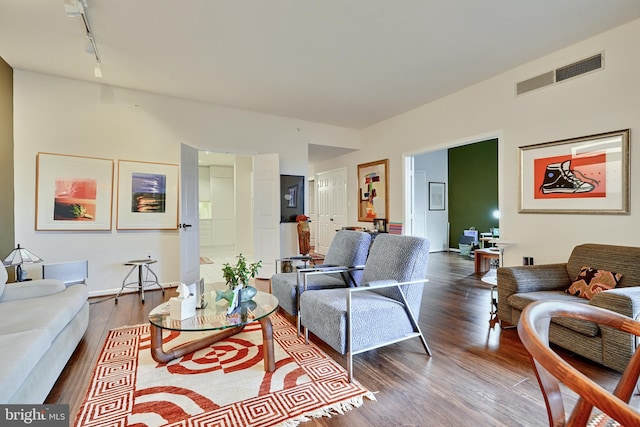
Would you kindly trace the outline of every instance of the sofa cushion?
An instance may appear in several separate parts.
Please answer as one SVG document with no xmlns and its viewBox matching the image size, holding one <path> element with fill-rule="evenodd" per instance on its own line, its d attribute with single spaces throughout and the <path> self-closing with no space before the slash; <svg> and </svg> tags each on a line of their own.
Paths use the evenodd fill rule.
<svg viewBox="0 0 640 427">
<path fill-rule="evenodd" d="M 303 293 L 303 285 L 298 288 L 297 273 L 279 273 L 272 276 L 271 281 L 271 292 L 278 300 L 280 307 L 288 313 L 295 316 L 297 313 L 297 292 Z M 321 274 L 308 276 L 307 290 L 334 288 L 342 288 L 346 286 L 345 282 L 340 273 L 333 273 L 331 274 Z"/>
<path fill-rule="evenodd" d="M 573 278 L 577 276 L 583 266 L 594 266 L 601 269 L 624 274 L 617 287 L 627 287 L 640 286 L 640 247 L 631 247 L 615 245 L 591 244 L 583 244 L 575 247 L 572 252 L 567 264 L 567 270 L 569 277 Z"/>
<path fill-rule="evenodd" d="M 79 284 L 71 286 L 64 291 L 41 297 L 15 300 L 6 302 L 0 302 L 0 334 L 22 332 L 37 329 L 43 329 L 48 331 L 53 340 L 76 315 L 87 302 L 88 294 L 86 285 Z"/>
<path fill-rule="evenodd" d="M 588 300 L 574 296 L 563 291 L 540 291 L 536 292 L 518 293 L 511 295 L 508 299 L 509 305 L 517 310 L 522 311 L 526 305 L 535 301 L 544 301 L 553 300 L 577 302 L 588 304 Z M 600 329 L 597 323 L 568 318 L 553 318 L 552 322 L 587 336 L 594 337 L 600 334 Z"/>
<path fill-rule="evenodd" d="M 0 365 L 0 402 L 8 402 L 25 380 L 50 347 L 52 339 L 50 334 L 45 329 L 35 329 L 33 330 L 0 335 L 0 348 L 6 349 L 10 347 L 11 351 L 3 351 L 2 362 Z"/>
<path fill-rule="evenodd" d="M 615 288 L 622 278 L 622 274 L 600 269 L 596 269 L 586 266 L 581 268 L 581 270 L 572 284 L 567 290 L 567 292 L 580 297 L 588 299 L 592 298 L 593 294 Z"/>
<path fill-rule="evenodd" d="M 352 326 L 353 335 L 352 350 L 355 351 L 370 347 L 379 343 L 404 336 L 413 332 L 413 328 L 406 314 L 403 304 L 372 291 L 361 291 L 352 295 Z M 301 317 L 302 326 L 314 325 L 313 333 L 322 340 L 342 354 L 346 354 L 347 347 L 346 324 L 346 297 L 347 289 L 328 289 L 303 292 L 301 296 L 301 304 L 306 308 Z M 377 323 L 375 333 L 371 332 L 371 322 Z"/>
</svg>

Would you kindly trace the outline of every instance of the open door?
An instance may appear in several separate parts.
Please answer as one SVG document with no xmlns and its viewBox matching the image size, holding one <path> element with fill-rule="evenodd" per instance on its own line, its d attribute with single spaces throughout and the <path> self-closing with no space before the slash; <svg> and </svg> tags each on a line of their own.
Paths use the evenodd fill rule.
<svg viewBox="0 0 640 427">
<path fill-rule="evenodd" d="M 199 239 L 199 222 L 198 203 L 199 199 L 198 160 L 198 151 L 192 147 L 181 143 L 181 196 L 180 217 L 179 230 L 180 228 L 181 260 L 180 279 L 182 283 L 191 284 L 199 280 L 200 276 Z"/>
<path fill-rule="evenodd" d="M 254 156 L 253 161 L 254 180 L 253 189 L 254 235 L 254 260 L 262 260 L 262 267 L 259 272 L 259 278 L 270 278 L 275 272 L 275 265 L 276 259 L 280 258 L 280 187 L 279 154 L 260 154 Z"/>
</svg>

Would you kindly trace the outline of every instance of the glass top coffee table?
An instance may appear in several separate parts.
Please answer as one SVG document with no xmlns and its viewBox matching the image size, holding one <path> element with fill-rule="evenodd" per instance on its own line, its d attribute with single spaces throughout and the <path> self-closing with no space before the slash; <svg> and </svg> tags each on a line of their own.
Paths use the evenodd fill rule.
<svg viewBox="0 0 640 427">
<path fill-rule="evenodd" d="M 259 322 L 262 328 L 264 361 L 265 371 L 271 372 L 275 370 L 275 364 L 272 333 L 272 326 L 269 316 L 278 308 L 278 300 L 271 294 L 259 291 L 252 300 L 241 303 L 232 315 L 227 315 L 228 304 L 226 300 L 215 301 L 215 289 L 224 289 L 224 284 L 205 284 L 204 300 L 208 303 L 204 309 L 196 309 L 195 316 L 182 320 L 175 319 L 170 317 L 170 306 L 168 301 L 154 308 L 149 314 L 149 320 L 151 327 L 151 354 L 153 359 L 160 363 L 165 363 L 210 345 L 221 340 L 241 332 L 248 323 Z M 220 332 L 172 348 L 164 351 L 162 344 L 162 330 L 170 330 L 184 332 L 215 331 Z"/>
</svg>

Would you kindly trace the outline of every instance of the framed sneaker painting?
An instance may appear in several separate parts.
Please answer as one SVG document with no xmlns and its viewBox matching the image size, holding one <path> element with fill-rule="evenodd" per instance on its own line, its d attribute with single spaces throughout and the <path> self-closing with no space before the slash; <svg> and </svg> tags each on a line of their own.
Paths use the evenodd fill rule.
<svg viewBox="0 0 640 427">
<path fill-rule="evenodd" d="M 520 213 L 616 214 L 629 214 L 629 157 L 630 129 L 519 147 L 520 173 Z"/>
</svg>

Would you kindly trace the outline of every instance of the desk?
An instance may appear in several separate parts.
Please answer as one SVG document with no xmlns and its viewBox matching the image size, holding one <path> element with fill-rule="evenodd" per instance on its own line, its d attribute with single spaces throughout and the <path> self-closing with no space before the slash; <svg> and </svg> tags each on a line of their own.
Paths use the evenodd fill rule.
<svg viewBox="0 0 640 427">
<path fill-rule="evenodd" d="M 486 244 L 487 243 L 488 243 L 495 239 L 492 235 L 491 237 L 480 237 L 479 240 L 481 249 L 484 249 Z"/>
<path fill-rule="evenodd" d="M 476 249 L 474 252 L 474 260 L 475 274 L 479 275 L 489 270 L 489 263 L 491 259 L 499 260 L 500 256 L 500 252 L 498 250 L 484 249 Z"/>
</svg>

